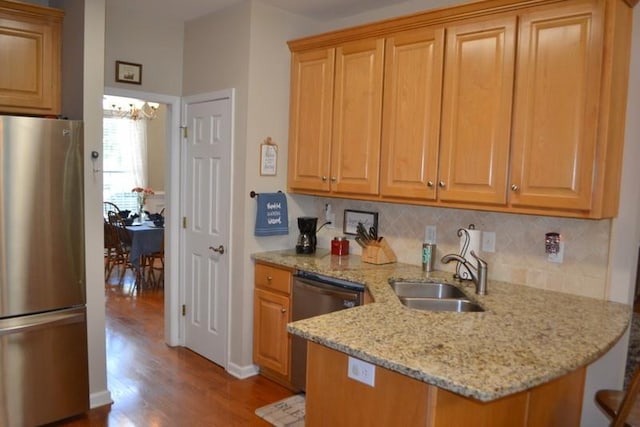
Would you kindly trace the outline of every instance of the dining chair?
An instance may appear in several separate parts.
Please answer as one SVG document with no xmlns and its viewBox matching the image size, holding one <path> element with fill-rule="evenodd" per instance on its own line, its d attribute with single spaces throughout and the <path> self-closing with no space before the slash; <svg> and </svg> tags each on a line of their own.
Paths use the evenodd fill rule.
<svg viewBox="0 0 640 427">
<path fill-rule="evenodd" d="M 110 211 L 115 213 L 120 214 L 120 210 L 117 205 L 111 202 L 105 201 L 103 203 L 103 214 L 105 221 L 108 221 L 108 216 Z"/>
<path fill-rule="evenodd" d="M 626 390 L 600 390 L 595 393 L 595 402 L 611 421 L 610 427 L 640 426 L 640 400 L 638 400 L 638 395 L 640 391 L 640 368 L 636 368 L 631 380 Z"/>
<path fill-rule="evenodd" d="M 141 266 L 144 272 L 145 283 L 148 283 L 151 288 L 156 289 L 164 288 L 164 238 L 163 238 L 160 249 L 157 251 L 150 254 L 143 255 L 141 263 Z"/>
<path fill-rule="evenodd" d="M 108 259 L 105 263 L 105 280 L 108 280 L 115 266 L 118 266 L 120 272 L 118 284 L 122 285 L 127 268 L 135 272 L 135 268 L 131 263 L 130 259 L 131 237 L 122 218 L 114 211 L 107 212 L 107 221 L 105 224 L 105 250 L 107 242 L 113 248 L 109 250 Z"/>
</svg>

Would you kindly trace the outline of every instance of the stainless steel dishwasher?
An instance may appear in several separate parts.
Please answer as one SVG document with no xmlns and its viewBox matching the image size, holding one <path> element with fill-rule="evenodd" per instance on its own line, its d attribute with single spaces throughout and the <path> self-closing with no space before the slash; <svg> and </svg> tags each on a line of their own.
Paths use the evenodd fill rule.
<svg viewBox="0 0 640 427">
<path fill-rule="evenodd" d="M 364 285 L 346 280 L 333 278 L 317 274 L 299 271 L 294 276 L 292 298 L 292 321 L 300 320 L 357 306 L 362 305 L 365 287 Z M 292 336 L 291 371 L 291 382 L 294 387 L 304 391 L 306 380 L 306 368 L 307 340 L 297 336 Z"/>
</svg>

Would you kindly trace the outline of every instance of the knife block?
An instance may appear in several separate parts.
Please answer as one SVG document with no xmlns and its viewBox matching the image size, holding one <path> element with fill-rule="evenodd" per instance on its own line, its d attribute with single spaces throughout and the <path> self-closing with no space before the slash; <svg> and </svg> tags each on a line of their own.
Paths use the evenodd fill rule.
<svg viewBox="0 0 640 427">
<path fill-rule="evenodd" d="M 394 252 L 388 244 L 386 240 L 380 240 L 382 241 L 369 242 L 365 248 L 363 248 L 362 257 L 362 261 L 367 263 L 376 264 L 382 264 L 393 263 L 397 261 L 396 256 Z"/>
</svg>

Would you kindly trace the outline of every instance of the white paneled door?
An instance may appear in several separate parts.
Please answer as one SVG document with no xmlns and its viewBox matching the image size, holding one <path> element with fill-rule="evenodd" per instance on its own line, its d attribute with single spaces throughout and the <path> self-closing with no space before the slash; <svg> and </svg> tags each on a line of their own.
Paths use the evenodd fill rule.
<svg viewBox="0 0 640 427">
<path fill-rule="evenodd" d="M 183 191 L 184 196 L 183 215 L 184 248 L 183 267 L 185 288 L 184 301 L 185 346 L 226 368 L 228 351 L 229 242 L 232 134 L 232 92 L 226 92 L 221 96 L 187 98 L 184 105 L 184 115 L 187 128 L 184 162 Z"/>
</svg>

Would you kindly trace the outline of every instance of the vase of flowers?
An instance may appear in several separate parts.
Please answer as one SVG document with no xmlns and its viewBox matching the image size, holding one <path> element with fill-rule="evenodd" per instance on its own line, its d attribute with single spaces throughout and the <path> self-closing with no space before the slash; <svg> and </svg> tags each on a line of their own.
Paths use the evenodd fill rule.
<svg viewBox="0 0 640 427">
<path fill-rule="evenodd" d="M 135 187 L 132 190 L 132 192 L 137 193 L 137 206 L 138 210 L 137 215 L 138 213 L 139 222 L 143 222 L 144 205 L 145 205 L 147 197 L 155 194 L 151 188 Z"/>
</svg>

